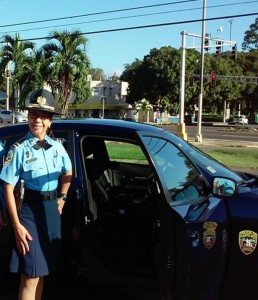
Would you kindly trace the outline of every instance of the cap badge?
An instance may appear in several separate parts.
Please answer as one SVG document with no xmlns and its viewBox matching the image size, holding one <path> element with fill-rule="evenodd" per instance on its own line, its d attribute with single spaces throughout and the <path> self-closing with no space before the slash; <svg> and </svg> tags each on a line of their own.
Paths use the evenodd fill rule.
<svg viewBox="0 0 258 300">
<path fill-rule="evenodd" d="M 46 103 L 46 98 L 42 96 L 39 96 L 37 99 L 37 103 L 40 105 L 45 105 Z"/>
</svg>

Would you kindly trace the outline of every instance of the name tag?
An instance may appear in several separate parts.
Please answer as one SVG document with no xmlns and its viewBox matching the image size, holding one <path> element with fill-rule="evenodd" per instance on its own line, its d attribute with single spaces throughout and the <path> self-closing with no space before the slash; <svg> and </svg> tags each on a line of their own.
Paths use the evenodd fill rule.
<svg viewBox="0 0 258 300">
<path fill-rule="evenodd" d="M 26 160 L 26 163 L 30 163 L 36 161 L 37 159 L 37 157 L 33 157 L 35 158 L 32 158 L 28 160 Z"/>
</svg>

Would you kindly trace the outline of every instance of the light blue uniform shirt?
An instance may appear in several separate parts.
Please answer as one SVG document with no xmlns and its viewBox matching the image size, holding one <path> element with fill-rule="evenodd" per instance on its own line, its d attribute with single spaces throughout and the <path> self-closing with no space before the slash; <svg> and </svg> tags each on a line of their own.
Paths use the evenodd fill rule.
<svg viewBox="0 0 258 300">
<path fill-rule="evenodd" d="M 51 191 L 56 189 L 58 185 L 58 179 L 61 173 L 68 173 L 72 168 L 71 161 L 61 142 L 55 140 L 48 136 L 45 136 L 45 140 L 52 146 L 48 149 L 40 148 L 38 150 L 33 147 L 39 139 L 35 137 L 29 132 L 24 139 L 11 146 L 11 147 L 6 157 L 3 168 L 0 175 L 0 179 L 15 186 L 19 179 L 24 179 L 25 188 L 40 191 Z"/>
</svg>

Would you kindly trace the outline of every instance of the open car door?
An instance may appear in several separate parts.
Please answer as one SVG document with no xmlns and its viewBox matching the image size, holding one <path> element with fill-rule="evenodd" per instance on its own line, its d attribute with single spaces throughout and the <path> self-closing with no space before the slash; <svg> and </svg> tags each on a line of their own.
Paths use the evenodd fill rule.
<svg viewBox="0 0 258 300">
<path fill-rule="evenodd" d="M 194 164 L 184 155 L 179 145 L 175 145 L 164 137 L 140 134 L 141 139 L 153 163 L 158 174 L 160 187 L 166 201 L 159 201 L 159 239 L 156 245 L 156 259 L 162 293 L 162 299 L 184 299 L 199 300 L 204 299 L 219 300 L 222 289 L 222 284 L 225 272 L 228 248 L 228 218 L 227 209 L 222 198 L 212 196 L 210 187 Z"/>
</svg>

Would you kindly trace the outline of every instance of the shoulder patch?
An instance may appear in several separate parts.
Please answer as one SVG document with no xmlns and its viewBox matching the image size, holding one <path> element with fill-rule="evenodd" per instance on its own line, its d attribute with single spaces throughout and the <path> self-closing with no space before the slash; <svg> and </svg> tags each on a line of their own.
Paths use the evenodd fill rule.
<svg viewBox="0 0 258 300">
<path fill-rule="evenodd" d="M 6 158 L 5 156 L 4 166 L 6 166 L 10 164 L 13 158 L 13 151 L 11 148 L 8 152 Z"/>
<path fill-rule="evenodd" d="M 66 139 L 64 138 L 59 138 L 51 137 L 51 139 L 62 144 L 66 142 Z"/>
</svg>

